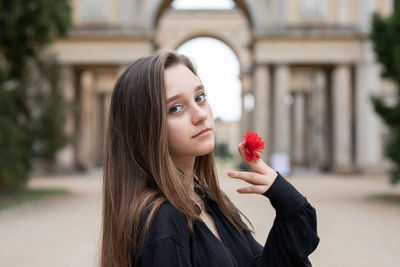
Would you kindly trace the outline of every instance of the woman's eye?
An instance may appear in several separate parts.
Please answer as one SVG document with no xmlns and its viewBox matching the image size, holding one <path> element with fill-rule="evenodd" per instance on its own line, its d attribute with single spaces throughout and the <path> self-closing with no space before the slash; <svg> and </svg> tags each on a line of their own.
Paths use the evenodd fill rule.
<svg viewBox="0 0 400 267">
<path fill-rule="evenodd" d="M 204 102 L 206 100 L 207 96 L 207 94 L 206 93 L 203 93 L 199 94 L 196 98 L 197 101 L 198 99 L 198 102 Z"/>
<path fill-rule="evenodd" d="M 171 107 L 169 111 L 169 113 L 175 113 L 179 112 L 182 107 L 180 105 L 176 105 L 172 107 Z"/>
</svg>

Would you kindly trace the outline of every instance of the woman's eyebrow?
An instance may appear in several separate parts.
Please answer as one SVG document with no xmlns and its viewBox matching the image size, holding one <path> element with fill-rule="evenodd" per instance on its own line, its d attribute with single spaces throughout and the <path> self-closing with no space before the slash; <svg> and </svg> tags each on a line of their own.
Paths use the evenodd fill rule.
<svg viewBox="0 0 400 267">
<path fill-rule="evenodd" d="M 176 95 L 175 95 L 171 97 L 167 100 L 167 104 L 176 99 L 182 96 L 180 95 L 182 94 L 178 94 Z M 204 89 L 204 87 L 201 83 L 200 85 L 196 86 L 194 90 L 195 92 L 199 90 Z"/>
</svg>

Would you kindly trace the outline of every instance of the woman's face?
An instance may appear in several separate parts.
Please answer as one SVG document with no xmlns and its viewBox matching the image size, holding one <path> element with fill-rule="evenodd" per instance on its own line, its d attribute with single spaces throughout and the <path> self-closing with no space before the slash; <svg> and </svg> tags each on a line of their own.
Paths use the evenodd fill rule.
<svg viewBox="0 0 400 267">
<path fill-rule="evenodd" d="M 167 126 L 169 149 L 171 154 L 174 159 L 190 156 L 198 156 L 210 153 L 214 148 L 214 123 L 212 111 L 205 94 L 205 90 L 200 81 L 184 64 L 177 64 L 166 69 L 164 79 L 167 101 Z M 199 135 L 198 134 L 207 129 L 207 131 Z"/>
</svg>

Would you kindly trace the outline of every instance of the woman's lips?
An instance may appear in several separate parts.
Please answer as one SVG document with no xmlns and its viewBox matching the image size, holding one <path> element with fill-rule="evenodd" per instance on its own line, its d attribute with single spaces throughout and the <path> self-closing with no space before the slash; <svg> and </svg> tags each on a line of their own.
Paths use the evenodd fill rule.
<svg viewBox="0 0 400 267">
<path fill-rule="evenodd" d="M 202 131 L 193 137 L 193 138 L 200 137 L 208 136 L 211 132 L 211 129 L 209 128 L 207 129 Z"/>
</svg>

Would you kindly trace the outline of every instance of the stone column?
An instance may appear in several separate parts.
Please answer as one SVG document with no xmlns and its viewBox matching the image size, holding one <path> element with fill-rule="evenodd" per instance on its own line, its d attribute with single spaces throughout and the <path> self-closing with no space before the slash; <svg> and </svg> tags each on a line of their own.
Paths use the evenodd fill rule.
<svg viewBox="0 0 400 267">
<path fill-rule="evenodd" d="M 383 171 L 383 165 L 380 164 L 383 157 L 382 145 L 380 137 L 380 131 L 381 127 L 379 119 L 373 108 L 370 98 L 371 95 L 379 93 L 380 76 L 378 64 L 374 61 L 374 56 L 370 42 L 366 42 L 363 46 L 364 53 L 362 53 L 364 56 L 363 60 L 356 65 L 356 124 L 356 163 L 358 169 L 364 172 L 378 172 Z"/>
<path fill-rule="evenodd" d="M 333 72 L 333 84 L 332 88 L 333 104 L 333 126 L 334 134 L 333 132 L 334 144 L 334 171 L 339 172 L 348 172 L 352 170 L 351 147 L 351 79 L 350 66 L 346 65 L 338 65 Z"/>
<path fill-rule="evenodd" d="M 119 0 L 119 6 L 118 4 L 119 10 L 119 20 L 120 24 L 126 27 L 130 25 L 130 20 L 131 22 L 132 18 L 133 9 L 135 5 L 130 3 L 132 2 L 128 0 Z"/>
<path fill-rule="evenodd" d="M 282 64 L 276 66 L 274 73 L 274 110 L 273 114 L 274 118 L 273 135 L 273 152 L 271 156 L 271 167 L 283 174 L 291 172 L 290 171 L 290 110 L 291 98 L 289 94 L 289 88 L 290 70 L 288 65 Z"/>
<path fill-rule="evenodd" d="M 270 153 L 269 143 L 270 145 L 269 126 L 270 116 L 268 108 L 269 107 L 270 87 L 270 77 L 269 68 L 264 65 L 257 65 L 255 69 L 254 77 L 255 83 L 254 97 L 255 101 L 254 116 L 254 129 L 265 141 L 265 149 L 263 154 L 261 154 L 264 161 L 268 161 L 268 157 Z"/>
<path fill-rule="evenodd" d="M 346 0 L 338 0 L 337 3 L 337 11 L 336 9 L 337 15 L 337 23 L 340 25 L 344 25 L 348 23 L 348 1 Z"/>
<path fill-rule="evenodd" d="M 372 16 L 375 6 L 375 0 L 359 0 L 357 1 L 358 11 L 358 23 L 360 28 L 364 33 L 368 33 L 370 31 L 371 25 Z"/>
<path fill-rule="evenodd" d="M 294 110 L 293 114 L 294 118 L 293 123 L 294 121 L 293 128 L 294 135 L 293 152 L 293 164 L 303 166 L 305 162 L 305 149 L 304 151 L 305 144 L 304 140 L 305 136 L 305 117 L 306 119 L 305 112 L 305 104 L 304 99 L 305 95 L 304 92 L 297 92 L 294 98 Z"/>
<path fill-rule="evenodd" d="M 317 152 L 316 150 L 317 158 L 317 165 L 316 167 L 320 170 L 326 170 L 329 164 L 328 161 L 328 145 L 327 138 L 328 122 L 327 117 L 328 119 L 327 111 L 328 107 L 326 102 L 327 96 L 327 89 L 326 85 L 327 83 L 325 73 L 322 71 L 317 71 L 315 74 L 315 101 L 317 106 L 316 109 L 316 126 L 315 128 L 316 136 Z"/>
<path fill-rule="evenodd" d="M 68 144 L 56 154 L 56 168 L 62 171 L 72 171 L 75 163 L 74 158 L 74 144 Z M 62 84 L 64 85 L 63 92 L 65 100 L 69 103 L 73 102 L 75 99 L 75 78 L 73 68 L 70 66 L 62 66 Z M 69 136 L 73 135 L 76 129 L 75 128 L 74 114 L 72 110 L 68 110 L 68 115 L 67 115 L 64 129 L 65 133 Z"/>
<path fill-rule="evenodd" d="M 307 163 L 307 167 L 311 168 L 313 167 L 315 163 L 314 150 L 315 140 L 312 138 L 314 137 L 315 115 L 313 104 L 313 100 L 312 90 L 310 89 L 309 91 L 305 92 L 304 96 L 305 108 L 305 135 L 306 133 L 305 142 L 305 158 Z"/>
<path fill-rule="evenodd" d="M 94 75 L 93 71 L 89 70 L 84 70 L 81 75 L 80 88 L 80 118 L 78 138 L 77 147 L 78 150 L 77 157 L 78 155 L 77 162 L 80 168 L 87 169 L 91 168 L 93 165 L 93 131 L 95 126 L 94 124 L 93 111 L 95 107 L 95 102 L 93 89 L 94 85 Z"/>
<path fill-rule="evenodd" d="M 394 0 L 386 0 L 385 3 L 385 10 L 383 12 L 383 16 L 387 17 L 391 15 L 393 13 L 394 9 Z"/>
<path fill-rule="evenodd" d="M 245 132 L 251 129 L 252 129 L 252 117 L 251 117 L 253 109 L 249 110 L 251 109 L 246 108 L 246 102 L 245 98 L 247 94 L 252 94 L 251 89 L 251 77 L 249 73 L 247 72 L 242 72 L 240 77 L 241 81 L 241 114 L 240 125 L 239 140 L 242 140 L 242 134 L 247 133 Z M 236 151 L 231 151 L 234 152 Z"/>
<path fill-rule="evenodd" d="M 308 162 L 311 169 L 316 170 L 326 169 L 328 158 L 328 145 L 326 140 L 327 122 L 326 85 L 324 72 L 316 69 L 312 74 L 312 85 L 309 94 L 307 94 L 308 112 L 307 119 L 309 134 L 307 142 L 308 146 Z"/>
<path fill-rule="evenodd" d="M 278 22 L 280 25 L 284 25 L 287 24 L 287 11 L 288 13 L 287 7 L 286 0 L 281 0 L 276 2 L 278 2 Z"/>
<path fill-rule="evenodd" d="M 310 154 L 311 152 L 310 159 L 310 166 L 312 170 L 317 170 L 319 166 L 319 156 L 318 152 L 319 146 L 319 127 L 320 127 L 319 123 L 320 115 L 318 93 L 317 88 L 313 83 L 312 89 L 309 94 L 309 98 L 310 110 L 309 119 L 311 120 L 310 125 Z"/>
</svg>

